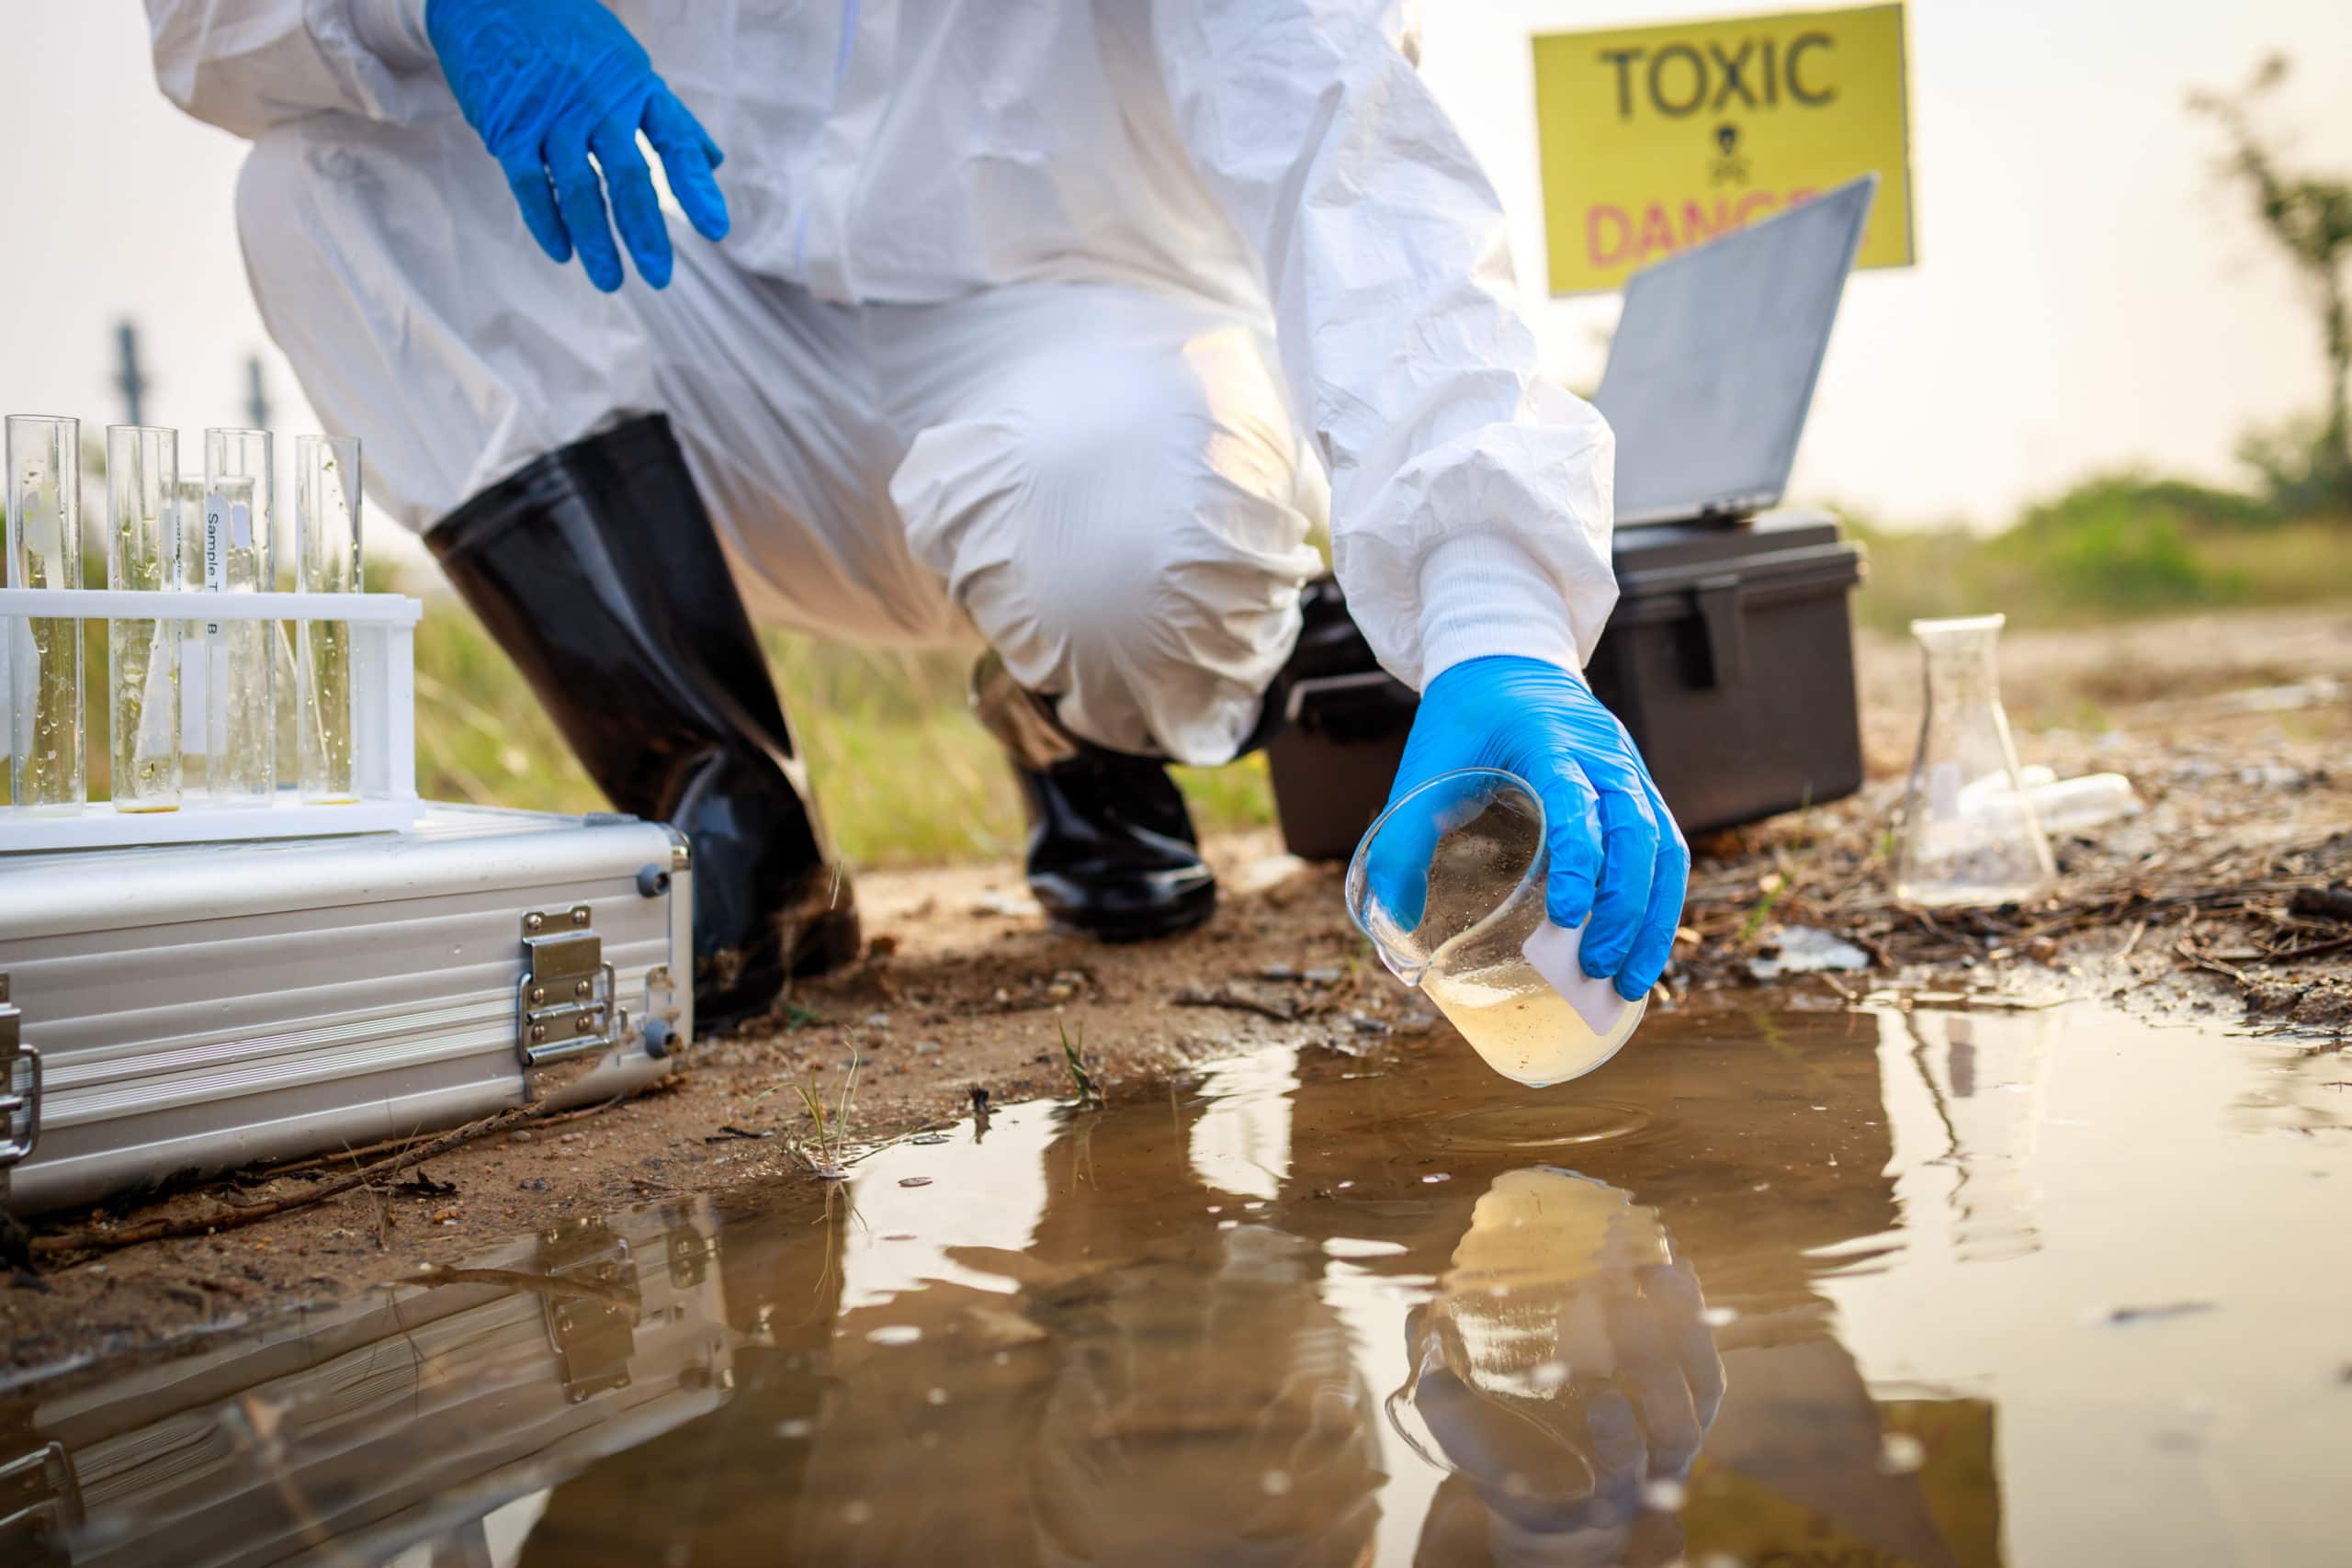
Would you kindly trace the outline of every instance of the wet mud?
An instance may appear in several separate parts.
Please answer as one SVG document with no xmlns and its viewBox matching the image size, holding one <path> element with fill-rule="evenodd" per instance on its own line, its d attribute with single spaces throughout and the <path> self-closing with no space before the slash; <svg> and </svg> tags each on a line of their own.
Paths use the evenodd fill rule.
<svg viewBox="0 0 2352 1568">
<path fill-rule="evenodd" d="M 1544 1092 L 1510 1085 L 1442 1034 L 1355 1052 L 1273 1044 L 1096 1108 L 1040 1100 L 890 1145 L 831 1184 L 808 1179 L 564 1216 L 413 1281 L 208 1343 L 193 1354 L 121 1356 L 0 1391 L 0 1560 L 17 1562 L 1118 1562 L 1880 1564 L 2323 1562 L 2341 1560 L 2340 1438 L 2352 1414 L 2352 1242 L 2338 1219 L 2352 1165 L 2342 1053 L 2324 1044 L 2156 1029 L 2088 1008 L 2001 1013 L 1878 1008 L 1658 1015 L 1602 1074 Z"/>
</svg>

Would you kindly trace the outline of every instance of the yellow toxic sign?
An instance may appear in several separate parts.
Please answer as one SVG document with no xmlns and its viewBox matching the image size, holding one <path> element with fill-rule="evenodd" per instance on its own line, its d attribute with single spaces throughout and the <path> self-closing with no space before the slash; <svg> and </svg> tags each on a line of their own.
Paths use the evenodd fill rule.
<svg viewBox="0 0 2352 1568">
<path fill-rule="evenodd" d="M 1898 5 L 1536 37 L 1533 46 L 1551 289 L 1558 295 L 1614 288 L 1630 271 L 1770 215 L 1869 171 L 1883 182 L 1858 260 L 1865 268 L 1907 265 L 1912 255 L 1903 6 Z"/>
</svg>

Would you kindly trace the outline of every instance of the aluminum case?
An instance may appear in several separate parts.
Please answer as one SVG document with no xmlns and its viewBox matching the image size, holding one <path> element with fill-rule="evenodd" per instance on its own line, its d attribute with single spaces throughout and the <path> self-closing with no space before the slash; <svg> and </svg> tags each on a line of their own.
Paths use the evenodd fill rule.
<svg viewBox="0 0 2352 1568">
<path fill-rule="evenodd" d="M 602 1099 L 667 1075 L 692 1037 L 691 864 L 684 837 L 670 827 L 617 815 L 577 817 L 435 804 L 412 832 L 321 839 L 0 854 L 0 999 L 17 1014 L 0 1021 L 0 1085 L 17 1104 L 0 1108 L 0 1201 L 23 1214 L 90 1201 L 130 1189 L 442 1128 L 541 1096 L 562 1105 Z"/>
</svg>

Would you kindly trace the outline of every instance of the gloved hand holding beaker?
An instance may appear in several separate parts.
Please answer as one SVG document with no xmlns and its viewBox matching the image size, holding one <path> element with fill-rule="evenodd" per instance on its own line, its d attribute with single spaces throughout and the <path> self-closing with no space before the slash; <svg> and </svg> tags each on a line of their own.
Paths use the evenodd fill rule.
<svg viewBox="0 0 2352 1568">
<path fill-rule="evenodd" d="M 1626 731 L 1579 676 L 1542 660 L 1492 655 L 1465 661 L 1442 671 L 1425 691 L 1389 799 L 1392 806 L 1434 778 L 1461 769 L 1497 769 L 1523 780 L 1543 804 L 1549 863 L 1545 912 L 1561 928 L 1591 922 L 1581 942 L 1581 962 L 1588 976 L 1613 979 L 1618 994 L 1630 1001 L 1645 997 L 1664 971 L 1679 923 L 1690 865 L 1688 847 Z M 1408 930 L 1420 919 L 1430 858 L 1447 826 L 1442 813 L 1421 815 L 1423 832 L 1385 834 L 1372 845 L 1367 868 L 1374 896 Z"/>
<path fill-rule="evenodd" d="M 650 169 L 636 142 L 640 130 L 662 161 L 672 190 L 695 230 L 714 242 L 729 232 L 728 208 L 712 174 L 724 156 L 698 121 L 667 88 L 637 39 L 598 0 L 430 0 L 426 30 L 460 108 L 503 170 L 532 235 L 553 261 L 565 263 L 576 250 L 592 283 L 607 293 L 618 288 L 625 276 L 605 207 L 642 278 L 659 289 L 671 280 L 673 255 Z"/>
</svg>

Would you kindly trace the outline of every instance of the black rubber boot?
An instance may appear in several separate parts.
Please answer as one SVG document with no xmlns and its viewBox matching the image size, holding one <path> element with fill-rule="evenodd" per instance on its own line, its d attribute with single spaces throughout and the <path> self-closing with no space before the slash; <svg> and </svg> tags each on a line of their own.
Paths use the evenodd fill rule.
<svg viewBox="0 0 2352 1568">
<path fill-rule="evenodd" d="M 1025 873 L 1030 888 L 1054 920 L 1102 940 L 1120 943 L 1171 936 L 1202 925 L 1215 910 L 1215 874 L 1200 856 L 1187 806 L 1163 763 L 1086 747 L 1076 756 L 1046 770 L 1015 767 L 1032 826 Z"/>
<path fill-rule="evenodd" d="M 763 657 L 709 520 L 664 415 L 644 416 L 549 454 L 469 501 L 424 535 L 446 573 L 527 680 L 591 776 L 620 811 L 678 826 L 693 846 L 695 1016 L 699 1028 L 718 1029 L 769 1008 L 790 976 L 818 973 L 855 957 L 861 939 L 848 882 L 835 864 Z"/>
<path fill-rule="evenodd" d="M 1021 788 L 1031 828 L 1025 866 L 1030 889 L 1055 921 L 1106 942 L 1133 942 L 1173 935 L 1200 926 L 1216 908 L 1216 877 L 1197 852 L 1195 832 L 1184 800 L 1162 761 L 1109 750 L 1076 738 L 1057 722 L 1051 702 L 1022 689 L 993 654 L 984 657 L 973 676 L 972 703 L 977 716 L 1005 749 Z"/>
</svg>

